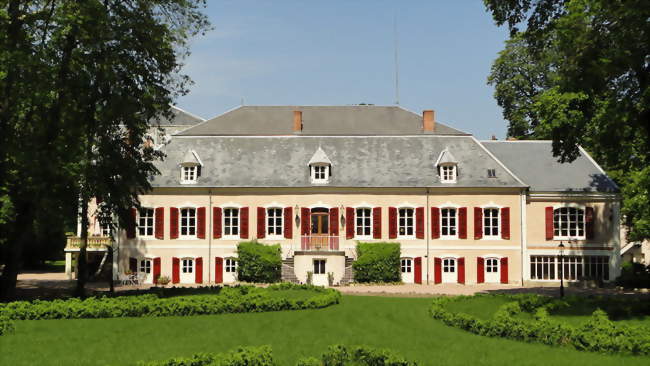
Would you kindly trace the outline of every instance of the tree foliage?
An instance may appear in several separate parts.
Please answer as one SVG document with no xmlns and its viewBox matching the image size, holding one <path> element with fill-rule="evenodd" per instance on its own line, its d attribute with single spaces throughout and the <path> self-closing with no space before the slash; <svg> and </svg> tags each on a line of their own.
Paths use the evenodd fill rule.
<svg viewBox="0 0 650 366">
<path fill-rule="evenodd" d="M 650 138 L 650 2 L 641 0 L 484 0 L 497 25 L 507 24 L 511 32 L 511 38 L 493 65 L 488 81 L 495 86 L 495 96 L 509 124 L 509 135 L 516 138 L 529 139 L 553 139 L 553 154 L 561 161 L 572 161 L 579 155 L 578 145 L 584 146 L 618 183 L 623 193 L 623 212 L 633 240 L 650 238 L 649 188 Z"/>
</svg>

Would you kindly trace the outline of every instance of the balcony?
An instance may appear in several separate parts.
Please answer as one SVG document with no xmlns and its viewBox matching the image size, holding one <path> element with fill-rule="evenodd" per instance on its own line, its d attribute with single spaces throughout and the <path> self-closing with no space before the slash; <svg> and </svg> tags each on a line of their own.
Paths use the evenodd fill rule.
<svg viewBox="0 0 650 366">
<path fill-rule="evenodd" d="M 301 251 L 339 251 L 339 236 L 333 236 L 309 235 L 307 236 L 301 236 Z"/>
<path fill-rule="evenodd" d="M 104 236 L 89 236 L 87 240 L 87 249 L 100 250 L 105 250 L 106 248 L 111 246 L 111 238 Z M 66 251 L 78 251 L 80 247 L 82 240 L 80 237 L 74 236 L 67 237 Z"/>
</svg>

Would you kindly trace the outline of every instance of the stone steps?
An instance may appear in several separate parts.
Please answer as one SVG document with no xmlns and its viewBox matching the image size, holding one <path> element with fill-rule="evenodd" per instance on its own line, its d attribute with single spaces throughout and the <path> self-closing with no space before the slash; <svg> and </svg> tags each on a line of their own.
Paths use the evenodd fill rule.
<svg viewBox="0 0 650 366">
<path fill-rule="evenodd" d="M 353 282 L 354 282 L 354 275 L 353 271 L 352 264 L 354 261 L 352 258 L 346 257 L 345 262 L 345 270 L 344 275 L 340 282 L 340 285 L 347 285 Z"/>
<path fill-rule="evenodd" d="M 289 258 L 282 261 L 281 276 L 282 281 L 284 282 L 299 283 L 299 279 L 295 276 L 294 265 L 294 261 L 293 257 Z"/>
</svg>

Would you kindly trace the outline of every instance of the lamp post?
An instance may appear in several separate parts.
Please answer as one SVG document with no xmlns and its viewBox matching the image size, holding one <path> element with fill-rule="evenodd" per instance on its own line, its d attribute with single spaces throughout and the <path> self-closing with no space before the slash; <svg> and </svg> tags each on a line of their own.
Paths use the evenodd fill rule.
<svg viewBox="0 0 650 366">
<path fill-rule="evenodd" d="M 564 270 L 563 265 L 564 249 L 565 247 L 562 241 L 561 241 L 559 245 L 559 249 L 560 255 L 559 254 L 560 264 L 560 297 L 563 298 L 564 296 L 564 288 L 563 279 L 564 275 L 563 274 Z"/>
</svg>

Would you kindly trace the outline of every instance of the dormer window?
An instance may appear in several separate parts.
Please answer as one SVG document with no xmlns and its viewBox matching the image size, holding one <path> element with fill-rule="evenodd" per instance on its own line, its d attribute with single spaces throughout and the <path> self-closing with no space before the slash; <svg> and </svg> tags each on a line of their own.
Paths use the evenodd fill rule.
<svg viewBox="0 0 650 366">
<path fill-rule="evenodd" d="M 202 163 L 198 156 L 196 152 L 189 150 L 185 155 L 182 162 L 180 164 L 180 184 L 194 184 L 198 182 L 198 178 L 201 174 L 201 169 Z"/>
<path fill-rule="evenodd" d="M 324 184 L 328 183 L 331 175 L 331 162 L 323 150 L 319 147 L 318 149 L 309 161 L 311 184 Z"/>
<path fill-rule="evenodd" d="M 448 149 L 444 149 L 440 154 L 436 163 L 437 168 L 441 183 L 456 183 L 458 174 L 457 166 L 458 162 Z"/>
</svg>

